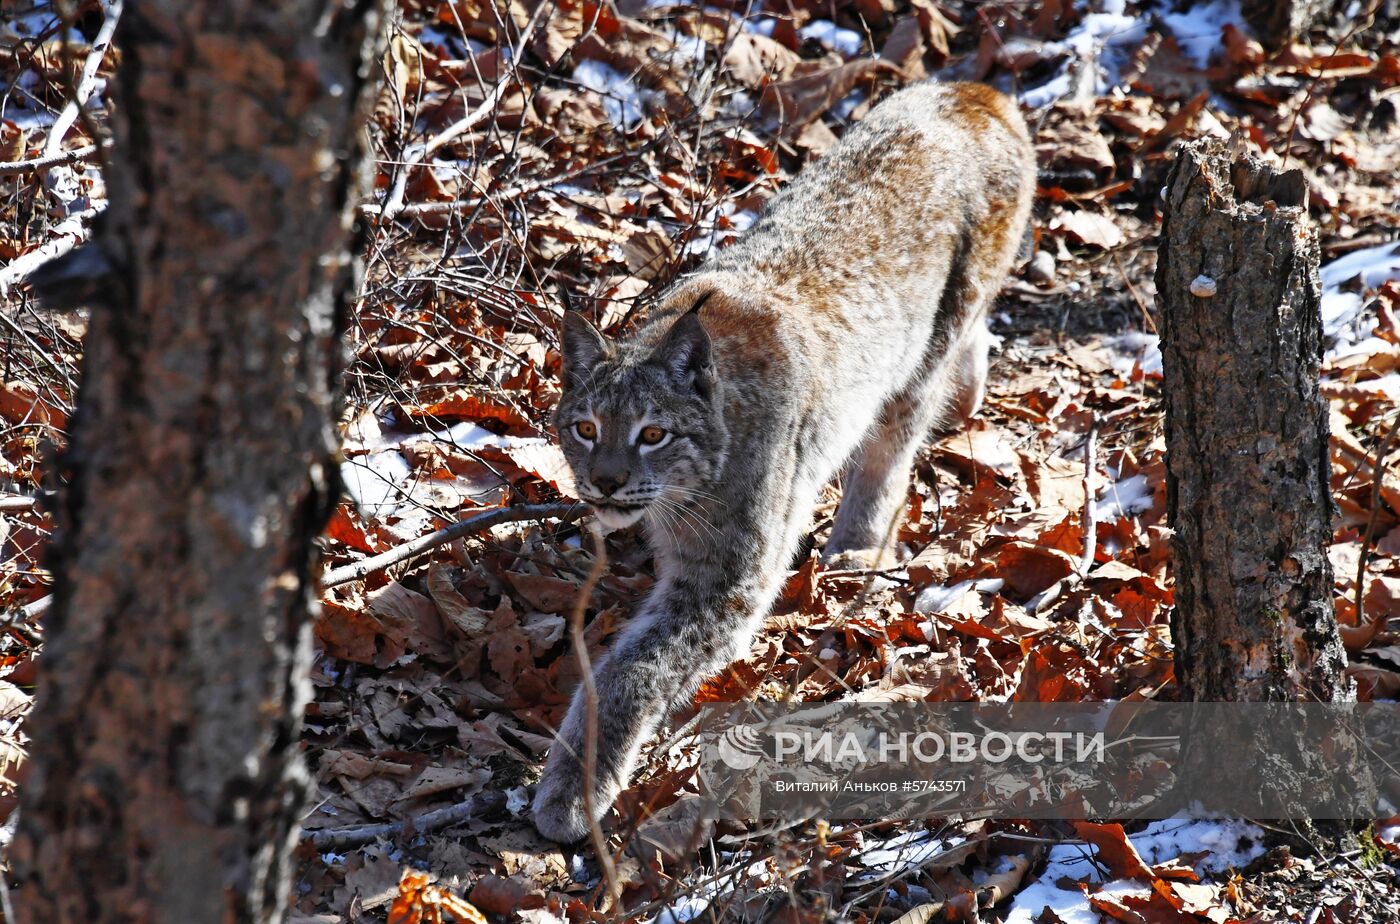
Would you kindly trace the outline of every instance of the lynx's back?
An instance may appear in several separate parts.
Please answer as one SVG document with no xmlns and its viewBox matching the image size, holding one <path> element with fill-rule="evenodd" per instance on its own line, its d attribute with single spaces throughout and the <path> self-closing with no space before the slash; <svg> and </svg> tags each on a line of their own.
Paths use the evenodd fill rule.
<svg viewBox="0 0 1400 924">
<path fill-rule="evenodd" d="M 930 264 L 951 258 L 948 247 L 1013 241 L 1013 256 L 1026 221 L 1034 188 L 1034 152 L 1024 122 L 1012 101 L 986 85 L 973 83 L 921 83 L 895 93 L 881 103 L 771 202 L 764 215 L 737 245 L 721 253 L 704 268 L 759 274 L 777 290 L 843 291 L 913 275 L 921 276 Z"/>
<path fill-rule="evenodd" d="M 925 82 L 891 94 L 780 193 L 739 242 L 715 256 L 664 300 L 655 323 L 658 329 L 705 292 L 713 293 L 702 313 L 707 329 L 723 347 L 714 352 L 721 371 L 740 381 L 754 363 L 782 356 L 789 379 L 767 384 L 803 393 L 807 406 L 837 416 L 862 433 L 870 415 L 913 386 L 935 393 L 932 422 L 949 423 L 978 409 L 986 364 L 985 310 L 1006 279 L 1027 227 L 1036 177 L 1034 150 L 1015 102 L 983 84 Z M 849 443 L 850 432 L 831 432 L 832 444 Z"/>
</svg>

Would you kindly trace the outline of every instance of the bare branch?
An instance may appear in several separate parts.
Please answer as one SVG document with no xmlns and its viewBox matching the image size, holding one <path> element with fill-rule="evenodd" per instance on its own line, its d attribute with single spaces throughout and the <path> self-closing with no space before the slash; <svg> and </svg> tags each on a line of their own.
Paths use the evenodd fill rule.
<svg viewBox="0 0 1400 924">
<path fill-rule="evenodd" d="M 73 214 L 53 228 L 46 243 L 22 255 L 0 270 L 0 297 L 6 295 L 11 287 L 24 281 L 32 273 L 44 264 L 71 251 L 88 237 L 87 222 L 100 213 L 101 209 L 94 208 Z"/>
<path fill-rule="evenodd" d="M 416 833 L 426 833 L 442 829 L 467 820 L 480 809 L 479 798 L 470 800 L 425 813 L 410 819 L 387 823 L 367 824 L 304 832 L 302 842 L 311 844 L 319 851 L 333 851 L 357 847 L 380 838 L 392 838 L 410 827 Z"/>
<path fill-rule="evenodd" d="M 60 153 L 62 144 L 68 132 L 77 120 L 95 88 L 98 71 L 106 52 L 110 46 L 123 8 L 123 0 L 102 0 L 101 5 L 104 12 L 104 21 L 92 43 L 89 53 L 84 63 L 79 81 L 73 96 L 53 124 L 46 140 L 42 155 L 44 159 L 55 157 Z"/>
<path fill-rule="evenodd" d="M 98 145 L 92 144 L 68 151 L 60 152 L 51 156 L 43 156 L 27 160 L 0 162 L 0 176 L 12 176 L 54 167 L 73 164 L 87 159 L 98 151 Z"/>
<path fill-rule="evenodd" d="M 582 513 L 585 508 L 578 503 L 554 503 L 496 508 L 466 519 L 380 554 L 328 572 L 322 580 L 322 587 L 333 587 L 359 579 L 395 564 L 406 561 L 460 537 L 506 522 L 555 518 L 568 522 Z"/>
</svg>

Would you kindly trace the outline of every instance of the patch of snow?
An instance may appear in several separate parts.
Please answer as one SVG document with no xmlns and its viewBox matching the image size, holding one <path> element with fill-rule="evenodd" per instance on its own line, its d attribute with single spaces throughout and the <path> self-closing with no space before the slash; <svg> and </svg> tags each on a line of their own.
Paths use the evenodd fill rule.
<svg viewBox="0 0 1400 924">
<path fill-rule="evenodd" d="M 1340 287 L 1358 279 L 1365 290 L 1375 289 L 1392 280 L 1400 280 L 1400 243 L 1392 242 L 1347 254 L 1320 268 L 1320 278 L 1323 288 L 1321 308 L 1324 333 L 1328 341 L 1327 358 L 1332 359 L 1357 353 L 1391 349 L 1390 345 L 1373 336 L 1377 321 L 1364 311 L 1368 301 L 1358 292 L 1342 291 Z"/>
<path fill-rule="evenodd" d="M 506 809 L 513 817 L 520 817 L 530 803 L 529 795 L 525 787 L 514 787 L 506 791 Z"/>
<path fill-rule="evenodd" d="M 549 443 L 547 439 L 540 437 L 522 437 L 500 436 L 472 422 L 461 422 L 446 430 L 430 432 L 431 438 L 447 442 L 466 451 L 474 451 L 489 447 L 507 450 L 517 447 L 543 445 Z"/>
<path fill-rule="evenodd" d="M 1141 368 L 1144 375 L 1160 376 L 1162 372 L 1162 359 L 1159 339 L 1156 335 L 1138 332 L 1132 332 L 1103 339 L 1103 345 L 1108 348 L 1111 363 L 1116 371 L 1129 376 L 1135 366 Z"/>
<path fill-rule="evenodd" d="M 49 128 L 57 118 L 56 114 L 45 111 L 33 111 L 25 109 L 3 111 L 3 117 L 14 123 L 17 128 L 28 131 Z"/>
<path fill-rule="evenodd" d="M 1122 71 L 1148 34 L 1148 25 L 1141 17 L 1127 14 L 1123 0 L 1104 0 L 1102 12 L 1087 13 L 1063 40 L 1047 44 L 1046 51 L 1066 53 L 1068 59 L 1054 76 L 1034 87 L 1019 92 L 1021 102 L 1032 109 L 1047 106 L 1069 93 L 1073 87 L 1073 70 L 1084 62 L 1091 62 L 1094 69 L 1094 90 L 1100 95 L 1108 93 L 1120 85 Z"/>
<path fill-rule="evenodd" d="M 640 924 L 680 924 L 697 918 L 710 908 L 716 898 L 731 894 L 740 883 L 768 880 L 768 860 L 758 860 L 744 867 L 732 870 L 724 879 L 706 882 L 686 894 L 675 899 L 654 917 Z M 774 891 L 772 887 L 758 889 L 759 894 Z M 727 862 L 735 855 L 722 855 Z"/>
<path fill-rule="evenodd" d="M 645 116 L 647 99 L 655 93 L 640 89 L 628 76 L 601 62 L 586 59 L 577 64 L 572 75 L 574 80 L 587 89 L 597 93 L 601 96 L 605 111 L 613 125 L 620 130 L 626 131 L 636 126 Z"/>
<path fill-rule="evenodd" d="M 924 588 L 917 594 L 914 606 L 915 612 L 926 613 L 940 613 L 963 597 L 967 592 L 998 593 L 1004 586 L 1004 580 L 993 578 L 976 580 L 966 580 L 950 586 L 936 586 Z"/>
<path fill-rule="evenodd" d="M 385 450 L 362 457 L 344 461 L 341 466 L 341 473 L 347 492 L 363 516 L 367 519 L 385 517 L 393 514 L 399 505 L 398 498 L 402 495 L 401 485 L 411 472 L 409 464 L 399 452 L 392 450 Z"/>
<path fill-rule="evenodd" d="M 868 870 L 862 876 L 896 873 L 911 869 L 946 851 L 961 845 L 965 839 L 959 836 L 944 839 L 936 837 L 929 832 L 916 830 L 902 833 L 886 839 L 874 841 L 855 855 Z"/>
<path fill-rule="evenodd" d="M 474 176 L 475 162 L 470 160 L 446 160 L 433 157 L 427 165 L 437 179 L 442 180 L 449 180 L 459 176 Z"/>
<path fill-rule="evenodd" d="M 861 105 L 867 98 L 867 93 L 860 89 L 855 89 L 835 105 L 831 111 L 833 115 L 842 120 L 848 120 L 855 109 Z"/>
<path fill-rule="evenodd" d="M 1264 853 L 1263 830 L 1250 823 L 1236 820 L 1178 819 L 1151 822 L 1141 833 L 1129 835 L 1129 840 L 1148 865 L 1169 861 L 1185 854 L 1202 852 L 1206 855 L 1195 864 L 1195 872 L 1204 878 L 1246 865 Z M 1086 897 L 1077 887 L 1059 888 L 1060 880 L 1095 884 L 1103 882 L 1101 869 L 1092 861 L 1097 849 L 1087 844 L 1061 844 L 1050 849 L 1045 869 L 1037 880 L 1015 895 L 1004 924 L 1033 924 L 1046 906 L 1066 924 L 1098 924 L 1100 917 L 1089 905 Z M 1103 891 L 1110 895 L 1141 894 L 1147 889 L 1138 882 L 1125 881 L 1109 883 Z"/>
<path fill-rule="evenodd" d="M 32 38 L 50 31 L 60 25 L 60 19 L 49 4 L 36 4 L 28 12 L 17 15 L 7 9 L 6 17 L 0 24 L 0 39 L 7 45 L 13 44 L 13 40 Z"/>
<path fill-rule="evenodd" d="M 755 113 L 757 106 L 750 94 L 744 91 L 735 90 L 724 101 L 724 113 L 728 115 L 746 119 Z"/>
<path fill-rule="evenodd" d="M 423 27 L 418 37 L 419 43 L 425 46 L 436 45 L 453 54 L 458 54 L 464 50 L 474 56 L 486 51 L 492 47 L 469 37 L 464 37 L 454 32 L 449 32 L 430 24 Z M 509 60 L 510 46 L 502 46 L 503 60 Z"/>
<path fill-rule="evenodd" d="M 1101 523 L 1112 523 L 1125 516 L 1137 515 L 1151 508 L 1153 501 L 1153 489 L 1148 485 L 1146 475 L 1137 474 L 1107 485 L 1095 502 L 1095 519 Z"/>
<path fill-rule="evenodd" d="M 1360 294 L 1352 292 L 1324 291 L 1321 300 L 1321 316 L 1325 335 L 1333 342 L 1343 338 L 1347 328 L 1353 326 L 1359 321 L 1365 302 Z"/>
<path fill-rule="evenodd" d="M 672 35 L 672 39 L 675 45 L 675 56 L 697 64 L 704 62 L 709 52 L 709 46 L 703 40 L 677 32 Z"/>
<path fill-rule="evenodd" d="M 1362 284 L 1367 288 L 1376 288 L 1388 281 L 1400 278 L 1400 243 L 1390 243 L 1356 251 L 1342 256 L 1321 268 L 1320 273 L 1323 288 L 1335 288 L 1357 276 L 1361 277 Z"/>
<path fill-rule="evenodd" d="M 864 38 L 856 31 L 839 27 L 833 21 L 816 19 L 810 22 L 797 31 L 803 40 L 813 40 L 849 58 L 861 54 Z"/>
<path fill-rule="evenodd" d="M 744 29 L 753 33 L 767 37 L 771 37 L 776 28 L 777 22 L 776 18 L 755 18 L 749 19 L 745 19 L 742 24 Z"/>
<path fill-rule="evenodd" d="M 1182 53 L 1199 68 L 1207 67 L 1213 54 L 1223 48 L 1222 31 L 1226 25 L 1232 25 L 1247 33 L 1248 29 L 1244 22 L 1240 0 L 1217 0 L 1196 4 L 1185 10 L 1173 11 L 1171 1 L 1167 0 L 1158 8 L 1157 13 L 1166 29 L 1173 34 Z"/>
<path fill-rule="evenodd" d="M 711 208 L 695 223 L 696 233 L 685 245 L 685 254 L 707 257 L 723 245 L 738 237 L 753 224 L 757 217 L 756 213 L 749 211 L 735 211 L 734 201 L 727 200 L 715 208 Z M 731 226 L 727 228 L 718 227 L 720 217 L 726 218 Z"/>
<path fill-rule="evenodd" d="M 677 899 L 656 915 L 649 924 L 680 924 L 695 919 L 704 913 L 712 903 L 712 899 L 709 895 L 703 898 L 686 895 Z"/>
<path fill-rule="evenodd" d="M 1067 66 L 1058 75 L 1035 87 L 1021 91 L 1018 96 L 1020 102 L 1029 109 L 1039 109 L 1049 106 L 1069 93 L 1071 88 L 1071 74 Z"/>
</svg>

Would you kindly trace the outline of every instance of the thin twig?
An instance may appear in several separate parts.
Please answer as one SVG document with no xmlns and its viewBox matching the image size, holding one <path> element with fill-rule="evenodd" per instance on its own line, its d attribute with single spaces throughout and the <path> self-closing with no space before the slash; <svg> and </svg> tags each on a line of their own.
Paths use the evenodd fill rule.
<svg viewBox="0 0 1400 924">
<path fill-rule="evenodd" d="M 581 165 L 556 176 L 523 183 L 481 197 L 440 202 L 420 203 L 402 206 L 396 213 L 397 217 L 410 218 L 429 216 L 449 216 L 469 213 L 486 205 L 507 201 L 537 192 L 572 180 L 583 174 L 599 169 L 614 162 L 625 160 L 626 155 L 616 155 L 596 162 Z M 360 213 L 367 215 L 380 215 L 384 208 L 372 202 L 360 205 Z"/>
<path fill-rule="evenodd" d="M 1316 74 L 1312 78 L 1308 85 L 1302 102 L 1293 113 L 1286 136 L 1286 144 L 1281 163 L 1280 169 L 1287 168 L 1297 124 L 1302 113 L 1306 110 L 1314 95 L 1315 90 L 1325 72 L 1319 63 Z M 1364 27 L 1368 29 L 1381 5 L 1380 0 L 1375 1 L 1357 16 L 1351 28 L 1342 38 L 1335 48 L 1340 51 Z"/>
<path fill-rule="evenodd" d="M 1143 299 L 1131 280 L 1116 249 L 1112 255 L 1117 268 L 1125 285 L 1140 311 L 1143 319 L 1151 333 L 1155 335 L 1159 333 L 1156 325 Z"/>
<path fill-rule="evenodd" d="M 415 833 L 427 833 L 449 827 L 467 820 L 479 810 L 479 799 L 470 800 L 425 813 L 413 818 L 393 822 L 357 825 L 307 832 L 303 832 L 302 843 L 309 843 L 319 851 L 336 851 L 360 846 L 380 838 L 393 838 L 410 826 Z"/>
<path fill-rule="evenodd" d="M 581 674 L 584 697 L 585 725 L 582 764 L 583 777 L 582 794 L 584 810 L 589 822 L 589 838 L 608 889 L 609 907 L 615 908 L 622 892 L 593 803 L 593 790 L 597 775 L 598 717 L 598 696 L 584 633 L 584 615 L 593 591 L 601 577 L 607 562 L 605 541 L 601 534 L 594 532 L 594 562 L 587 579 L 579 590 L 570 619 L 571 637 Z"/>
<path fill-rule="evenodd" d="M 429 142 L 412 146 L 404 152 L 404 162 L 399 168 L 395 183 L 379 213 L 381 223 L 386 223 L 397 217 L 403 210 L 407 180 L 414 167 L 419 166 L 427 157 L 494 113 L 495 106 L 512 82 L 509 78 L 502 78 L 481 105 L 445 130 Z"/>
<path fill-rule="evenodd" d="M 399 169 L 394 185 L 379 214 L 381 226 L 403 213 L 406 184 L 412 170 L 431 155 L 483 121 L 489 116 L 494 116 L 500 99 L 510 87 L 516 83 L 518 64 L 526 42 L 550 4 L 540 3 L 519 35 L 509 57 L 511 68 L 508 73 L 500 77 L 491 91 L 479 106 L 445 129 L 428 142 L 411 146 L 403 152 L 403 162 Z"/>
<path fill-rule="evenodd" d="M 1356 572 L 1355 605 L 1355 625 L 1364 626 L 1364 580 L 1380 509 L 1382 505 L 1381 490 L 1384 477 L 1384 463 L 1400 426 L 1400 416 L 1396 417 L 1387 435 L 1377 448 L 1372 474 L 1371 508 L 1366 529 L 1364 534 Z"/>
<path fill-rule="evenodd" d="M 1026 612 L 1032 615 L 1053 603 L 1082 583 L 1093 566 L 1097 547 L 1097 527 L 1094 484 L 1097 427 L 1091 425 L 1085 443 L 1085 468 L 1083 480 L 1085 499 L 1082 517 L 1084 536 L 1084 550 L 1071 573 L 1057 581 L 1044 591 L 1032 598 L 1025 606 Z"/>
<path fill-rule="evenodd" d="M 0 162 L 0 176 L 8 176 L 22 174 L 52 167 L 72 164 L 86 159 L 98 151 L 98 145 L 92 144 L 67 151 L 63 151 L 51 156 L 41 156 L 33 159 L 7 162 Z"/>
<path fill-rule="evenodd" d="M 1094 481 L 1096 458 L 1096 448 L 1097 426 L 1091 424 L 1087 437 L 1085 452 L 1085 466 L 1083 480 L 1085 499 L 1082 521 L 1084 532 L 1084 550 L 1080 560 L 1078 570 L 1081 575 L 1086 575 L 1093 565 L 1096 553 L 1097 529 Z"/>
<path fill-rule="evenodd" d="M 377 555 L 327 572 L 322 581 L 322 587 L 333 587 L 356 580 L 395 564 L 409 560 L 425 552 L 461 537 L 502 523 L 553 518 L 568 522 L 583 512 L 584 508 L 578 503 L 554 503 L 496 508 L 458 522 Z"/>
</svg>

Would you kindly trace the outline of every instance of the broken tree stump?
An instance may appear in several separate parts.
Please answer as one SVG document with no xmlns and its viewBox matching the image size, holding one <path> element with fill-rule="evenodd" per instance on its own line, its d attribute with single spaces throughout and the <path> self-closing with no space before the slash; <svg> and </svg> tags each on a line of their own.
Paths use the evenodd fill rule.
<svg viewBox="0 0 1400 924">
<path fill-rule="evenodd" d="M 1253 155 L 1232 155 L 1215 139 L 1184 145 L 1169 175 L 1156 279 L 1161 326 L 1166 415 L 1168 513 L 1174 530 L 1175 606 L 1172 623 L 1177 675 L 1184 701 L 1333 701 L 1346 698 L 1345 657 L 1333 613 L 1333 574 L 1326 552 L 1332 533 L 1327 405 L 1317 387 L 1322 348 L 1317 234 L 1306 220 L 1304 179 L 1298 170 L 1279 173 Z"/>
</svg>

